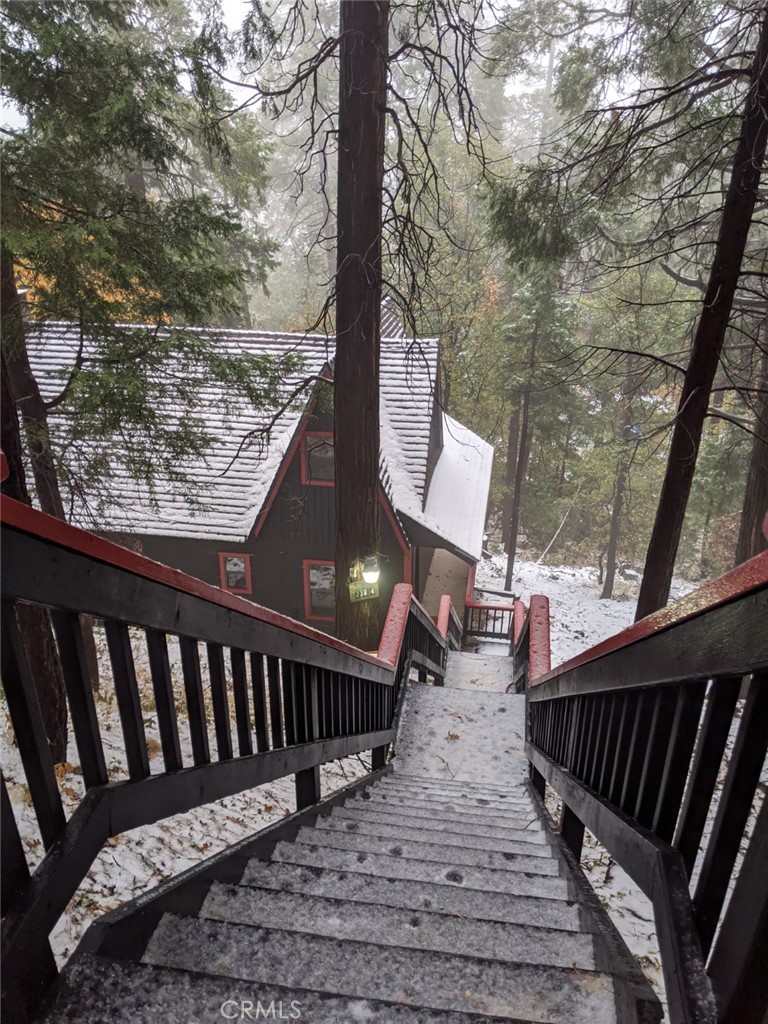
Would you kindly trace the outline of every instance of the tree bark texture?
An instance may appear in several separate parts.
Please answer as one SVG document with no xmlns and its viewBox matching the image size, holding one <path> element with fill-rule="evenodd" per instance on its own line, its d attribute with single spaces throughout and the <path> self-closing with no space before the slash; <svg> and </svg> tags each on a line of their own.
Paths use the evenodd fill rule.
<svg viewBox="0 0 768 1024">
<path fill-rule="evenodd" d="M 27 451 L 40 507 L 44 512 L 63 520 L 65 516 L 55 464 L 52 456 L 46 408 L 29 363 L 21 301 L 16 288 L 12 255 L 3 247 L 2 254 L 2 278 L 0 285 L 2 293 L 3 349 L 10 382 L 23 425 Z"/>
<path fill-rule="evenodd" d="M 747 476 L 747 480 L 734 564 L 738 565 L 768 548 L 768 541 L 763 534 L 763 522 L 768 513 L 768 345 L 762 351 L 758 394 L 755 409 L 755 425 Z"/>
<path fill-rule="evenodd" d="M 518 454 L 519 448 L 520 426 L 520 408 L 517 404 L 510 415 L 508 434 L 508 441 L 505 478 L 506 492 L 503 503 L 502 512 L 502 528 L 506 527 L 511 521 Z M 509 536 L 505 529 L 503 539 L 505 553 L 509 553 Z"/>
<path fill-rule="evenodd" d="M 754 210 L 763 165 L 768 133 L 768 20 L 767 14 L 762 24 L 730 180 L 726 194 L 713 262 L 680 398 L 663 485 L 647 554 L 635 620 L 645 617 L 666 604 L 702 435 L 704 421 L 729 319 Z"/>
<path fill-rule="evenodd" d="M 529 352 L 528 367 L 529 372 L 528 381 L 523 392 L 516 466 L 510 518 L 506 544 L 507 556 L 507 563 L 505 581 L 505 590 L 510 590 L 513 576 L 522 500 L 523 485 L 526 475 L 531 446 L 529 424 L 532 387 L 530 381 L 535 366 L 539 327 L 538 318 L 533 333 Z"/>
<path fill-rule="evenodd" d="M 64 682 L 58 658 L 49 615 L 45 608 L 29 605 L 18 605 L 18 621 L 31 672 L 35 682 L 45 730 L 54 764 L 66 760 L 67 738 L 67 711 Z M 17 409 L 11 390 L 4 351 L 0 367 L 0 442 L 8 464 L 8 477 L 2 484 L 2 493 L 26 504 L 30 504 L 24 469 L 21 438 Z M 9 268 L 13 286 L 12 267 L 7 268 L 3 258 L 0 298 L 0 325 L 4 339 L 15 330 L 15 319 L 18 314 L 18 297 L 14 286 L 6 290 L 6 275 Z"/>
<path fill-rule="evenodd" d="M 388 0 L 343 0 L 340 6 L 340 85 L 337 224 L 338 228 L 336 294 L 336 354 L 334 368 L 334 417 L 336 536 L 336 629 L 338 637 L 369 651 L 378 647 L 382 611 L 378 599 L 351 603 L 348 588 L 350 567 L 357 561 L 379 551 L 379 384 L 382 200 L 389 8 Z"/>
</svg>

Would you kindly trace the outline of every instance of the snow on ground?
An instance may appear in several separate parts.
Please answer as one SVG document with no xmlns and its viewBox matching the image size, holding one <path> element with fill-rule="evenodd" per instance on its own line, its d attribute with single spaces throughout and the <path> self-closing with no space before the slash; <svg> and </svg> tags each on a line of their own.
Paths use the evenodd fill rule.
<svg viewBox="0 0 768 1024">
<path fill-rule="evenodd" d="M 510 590 L 527 604 L 531 594 L 542 594 L 550 600 L 551 658 L 553 667 L 632 624 L 639 587 L 639 580 L 616 577 L 613 599 L 601 600 L 597 569 L 592 568 L 541 564 L 529 561 L 518 561 Z M 484 586 L 498 591 L 504 588 L 506 555 L 497 555 L 484 559 L 477 565 L 476 588 L 481 591 Z M 696 584 L 674 579 L 670 598 L 676 599 L 695 589 Z M 491 602 L 503 602 L 504 598 L 488 594 L 486 599 Z"/>
<path fill-rule="evenodd" d="M 53 949 L 60 966 L 70 956 L 91 921 L 296 810 L 293 775 L 268 784 L 114 837 L 107 842 L 50 937 Z M 3 698 L 0 708 L 0 762 L 31 871 L 41 862 L 44 853 L 24 774 Z M 103 633 L 96 629 L 101 687 L 95 699 L 110 782 L 127 777 L 121 727 Z M 164 770 L 154 699 L 147 662 L 136 633 L 133 645 L 152 775 Z M 55 768 L 67 817 L 74 811 L 83 795 L 82 774 L 70 726 L 67 762 Z M 360 778 L 370 770 L 359 757 L 351 757 L 321 767 L 322 792 L 324 796 Z M 169 638 L 169 652 L 177 708 L 183 764 L 192 765 L 191 743 L 185 728 L 185 709 L 178 648 Z M 206 685 L 209 732 L 213 732 L 209 693 Z M 215 739 L 211 736 L 211 753 L 215 758 Z M 200 660 L 205 685 L 205 657 Z"/>
</svg>

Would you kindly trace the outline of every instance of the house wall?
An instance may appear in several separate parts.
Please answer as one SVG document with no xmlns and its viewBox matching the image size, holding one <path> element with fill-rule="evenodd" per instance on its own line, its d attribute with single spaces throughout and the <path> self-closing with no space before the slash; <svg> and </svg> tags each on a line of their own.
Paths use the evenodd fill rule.
<svg viewBox="0 0 768 1024">
<path fill-rule="evenodd" d="M 250 557 L 251 591 L 242 596 L 332 634 L 335 623 L 306 616 L 304 566 L 306 560 L 333 562 L 334 556 L 335 513 L 333 486 L 302 483 L 302 447 L 298 444 L 266 514 L 262 515 L 245 543 L 238 544 L 226 541 L 131 534 L 111 535 L 113 539 L 150 557 L 220 587 L 220 554 L 243 554 Z M 403 550 L 382 499 L 380 534 L 380 606 L 383 622 L 394 585 L 404 580 L 405 563 Z M 332 417 L 328 414 L 313 416 L 307 427 L 311 431 L 332 430 Z"/>
<path fill-rule="evenodd" d="M 437 616 L 441 596 L 445 594 L 450 595 L 453 606 L 460 618 L 463 617 L 468 576 L 470 569 L 469 564 L 450 552 L 443 549 L 436 549 L 432 558 L 423 592 L 422 602 L 425 608 L 433 617 Z"/>
</svg>

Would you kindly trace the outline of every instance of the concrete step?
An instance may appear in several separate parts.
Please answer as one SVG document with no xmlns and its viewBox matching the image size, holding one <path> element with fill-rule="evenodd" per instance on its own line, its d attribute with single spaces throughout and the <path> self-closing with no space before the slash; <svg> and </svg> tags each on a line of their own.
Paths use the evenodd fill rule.
<svg viewBox="0 0 768 1024">
<path fill-rule="evenodd" d="M 445 791 L 430 787 L 425 787 L 384 779 L 375 783 L 370 789 L 361 791 L 373 794 L 386 794 L 389 798 L 402 797 L 410 797 L 425 801 L 449 801 L 465 806 L 490 807 L 501 809 L 534 806 L 524 787 L 518 787 L 505 796 L 501 794 L 493 794 L 483 795 L 482 792 L 476 793 L 471 789 Z"/>
<path fill-rule="evenodd" d="M 617 1024 L 612 978 L 606 974 L 530 964 L 510 964 L 446 954 L 237 925 L 200 918 L 186 918 L 168 914 L 163 918 L 148 945 L 142 962 L 228 976 L 233 979 L 309 989 L 347 997 L 411 1003 L 434 1010 L 493 1014 L 538 1022 L 567 1021 L 571 1024 Z"/>
<path fill-rule="evenodd" d="M 243 986 L 229 978 L 79 954 L 68 964 L 62 976 L 57 1003 L 46 1019 L 47 1024 L 104 1024 L 109 1021 L 129 1024 L 221 1024 L 229 1018 L 239 1022 L 253 1020 L 301 1020 L 309 1024 L 351 1024 L 356 1021 L 372 1024 L 510 1024 L 509 1018 L 431 1010 L 422 1007 L 311 992 L 299 987 L 287 988 L 274 984 L 266 985 L 252 981 Z M 511 1024 L 527 1024 L 519 1019 Z"/>
<path fill-rule="evenodd" d="M 386 838 L 352 832 L 303 827 L 297 835 L 295 842 L 313 847 L 323 847 L 421 860 L 435 861 L 452 864 L 556 876 L 560 874 L 558 862 L 553 858 L 545 856 L 526 856 L 520 853 L 502 853 L 468 847 L 448 846 L 420 841 L 404 840 L 398 836 Z"/>
<path fill-rule="evenodd" d="M 322 816 L 315 822 L 314 831 L 326 831 L 341 832 L 368 837 L 379 837 L 392 842 L 426 842 L 440 849 L 446 848 L 446 856 L 451 856 L 450 850 L 455 847 L 506 854 L 519 854 L 541 858 L 551 857 L 551 848 L 544 833 L 540 832 L 525 835 L 524 839 L 512 841 L 476 835 L 467 836 L 449 831 L 406 826 L 392 821 L 370 820 L 370 815 L 358 820 L 348 820 L 335 816 Z"/>
<path fill-rule="evenodd" d="M 504 819 L 528 821 L 538 813 L 532 804 L 527 802 L 513 803 L 480 804 L 459 798 L 441 797 L 425 797 L 412 793 L 395 794 L 385 791 L 381 791 L 374 787 L 345 800 L 346 806 L 356 806 L 360 804 L 383 805 L 413 809 L 427 814 L 438 813 L 454 814 L 458 813 L 483 819 Z"/>
<path fill-rule="evenodd" d="M 594 942 L 591 935 L 564 931 L 465 919 L 450 915 L 360 904 L 349 901 L 216 883 L 211 889 L 199 916 L 223 921 L 321 935 L 334 938 L 478 957 L 506 962 L 535 963 L 595 970 Z"/>
<path fill-rule="evenodd" d="M 368 805 L 354 806 L 347 805 L 334 808 L 331 814 L 336 817 L 354 820 L 368 820 L 399 824 L 413 828 L 422 828 L 426 830 L 448 832 L 466 837 L 471 837 L 476 835 L 500 839 L 537 841 L 534 837 L 539 836 L 539 842 L 546 842 L 546 833 L 542 824 L 534 818 L 530 823 L 523 822 L 517 827 L 492 823 L 471 821 L 457 815 L 443 816 L 409 813 L 402 808 L 372 807 Z"/>
<path fill-rule="evenodd" d="M 445 685 L 448 688 L 475 690 L 486 692 L 504 693 L 513 680 L 513 661 L 512 657 L 462 652 L 450 652 L 447 659 Z M 509 640 L 499 643 L 499 650 L 508 653 Z"/>
<path fill-rule="evenodd" d="M 505 797 L 517 792 L 525 792 L 525 785 L 520 783 L 512 785 L 495 784 L 484 781 L 474 781 L 422 774 L 414 774 L 402 768 L 398 770 L 396 760 L 394 770 L 382 778 L 381 782 L 386 782 L 402 784 L 410 786 L 419 786 L 433 790 L 472 793 L 494 797 Z"/>
<path fill-rule="evenodd" d="M 580 931 L 580 912 L 573 901 L 472 890 L 466 887 L 404 879 L 394 879 L 359 873 L 275 861 L 269 862 L 252 859 L 247 866 L 240 884 L 354 901 L 419 911 L 423 910 L 456 915 L 467 918 L 572 931 Z"/>
<path fill-rule="evenodd" d="M 546 898 L 565 899 L 569 897 L 569 884 L 564 878 L 531 873 L 500 871 L 481 867 L 451 866 L 442 861 L 423 861 L 391 856 L 321 847 L 314 848 L 300 844 L 280 842 L 275 847 L 272 857 L 273 861 L 359 873 L 385 878 L 419 881 L 467 888 L 494 893 L 508 893 L 514 895 L 534 895 Z"/>
</svg>

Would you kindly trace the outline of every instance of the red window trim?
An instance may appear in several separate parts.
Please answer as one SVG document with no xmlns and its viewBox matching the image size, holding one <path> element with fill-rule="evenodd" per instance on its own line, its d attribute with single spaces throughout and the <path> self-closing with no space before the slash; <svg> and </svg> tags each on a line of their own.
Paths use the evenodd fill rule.
<svg viewBox="0 0 768 1024">
<path fill-rule="evenodd" d="M 220 583 L 221 589 L 229 593 L 238 594 L 252 594 L 251 555 L 245 552 L 218 552 L 219 564 Z M 231 588 L 227 586 L 227 582 L 225 559 L 237 557 L 245 559 L 246 583 L 246 588 Z"/>
<path fill-rule="evenodd" d="M 333 431 L 325 431 L 305 430 L 302 435 L 301 440 L 301 484 L 307 486 L 320 486 L 331 487 L 335 486 L 335 480 L 325 480 L 313 479 L 309 471 L 307 445 L 306 441 L 308 437 L 316 437 L 333 438 Z"/>
<path fill-rule="evenodd" d="M 302 565 L 304 596 L 304 607 L 305 619 L 309 621 L 335 622 L 335 616 L 323 616 L 312 613 L 309 579 L 309 568 L 316 565 L 335 566 L 335 562 L 331 560 L 311 559 L 303 559 Z"/>
</svg>

